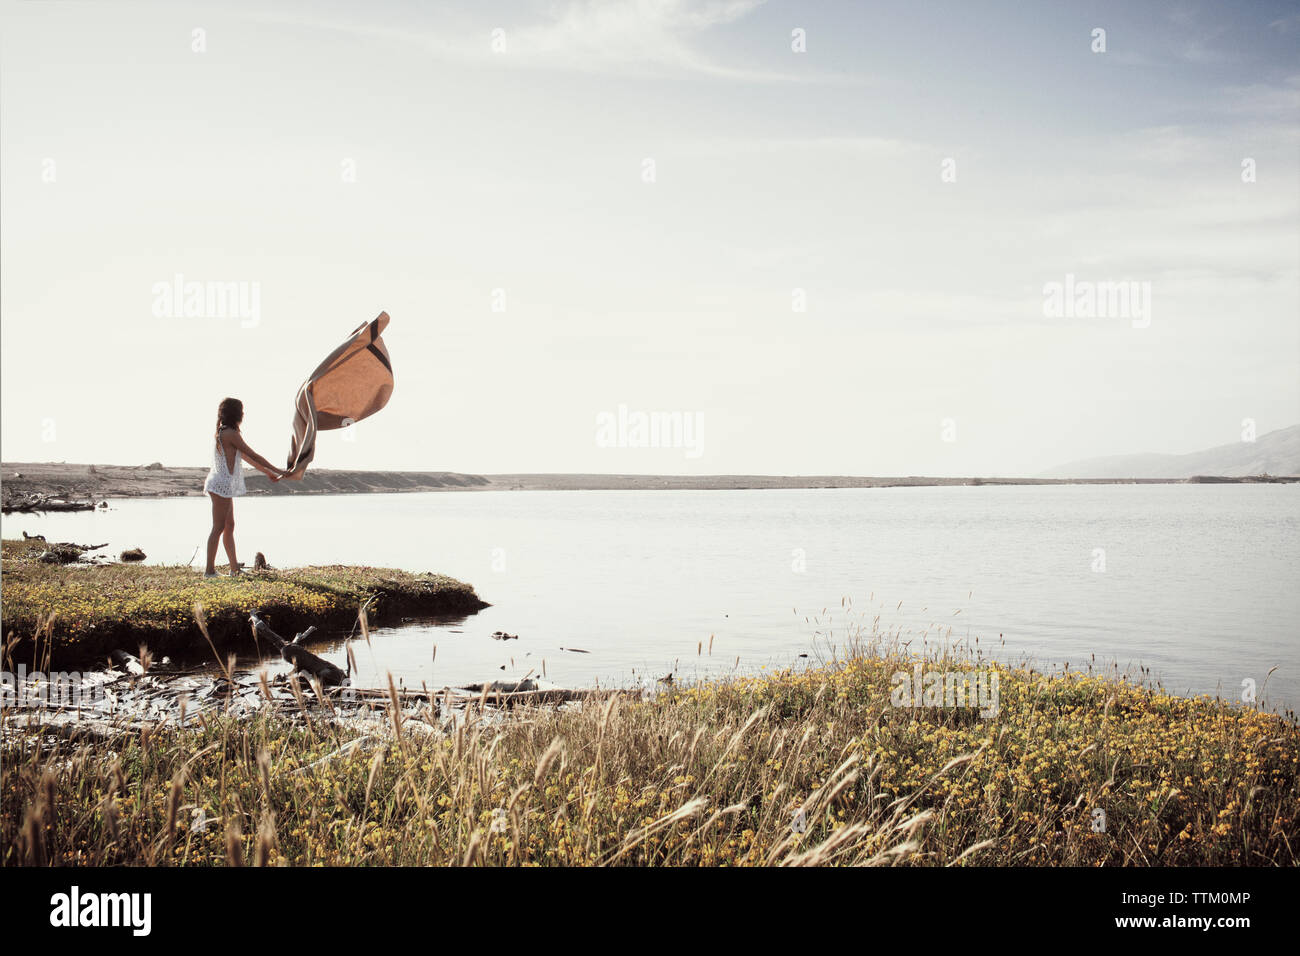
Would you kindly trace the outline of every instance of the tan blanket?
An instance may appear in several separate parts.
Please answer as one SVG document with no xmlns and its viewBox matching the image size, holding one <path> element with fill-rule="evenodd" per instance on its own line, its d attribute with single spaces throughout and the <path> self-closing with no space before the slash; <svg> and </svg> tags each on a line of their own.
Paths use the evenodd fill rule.
<svg viewBox="0 0 1300 956">
<path fill-rule="evenodd" d="M 382 311 L 376 319 L 360 326 L 322 362 L 297 391 L 292 441 L 287 468 L 289 480 L 301 480 L 315 453 L 317 432 L 342 428 L 368 417 L 386 406 L 394 387 L 392 369 L 387 350 L 381 336 L 389 321 L 388 313 Z"/>
</svg>

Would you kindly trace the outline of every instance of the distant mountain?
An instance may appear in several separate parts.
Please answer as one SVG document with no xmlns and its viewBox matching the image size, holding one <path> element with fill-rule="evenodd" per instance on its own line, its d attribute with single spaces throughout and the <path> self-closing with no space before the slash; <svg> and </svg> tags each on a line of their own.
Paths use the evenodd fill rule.
<svg viewBox="0 0 1300 956">
<path fill-rule="evenodd" d="M 1043 472 L 1041 477 L 1058 478 L 1187 478 L 1195 476 L 1215 476 L 1236 477 L 1260 475 L 1287 476 L 1300 474 L 1300 424 L 1258 436 L 1254 442 L 1238 442 L 1188 454 L 1142 454 L 1109 456 L 1072 462 Z"/>
</svg>

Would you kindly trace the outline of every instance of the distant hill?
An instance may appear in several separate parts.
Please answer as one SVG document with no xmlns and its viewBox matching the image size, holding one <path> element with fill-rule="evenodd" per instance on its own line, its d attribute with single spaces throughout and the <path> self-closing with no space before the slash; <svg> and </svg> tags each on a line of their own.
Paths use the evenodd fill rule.
<svg viewBox="0 0 1300 956">
<path fill-rule="evenodd" d="M 1300 424 L 1259 435 L 1255 442 L 1237 442 L 1187 454 L 1142 454 L 1110 456 L 1071 462 L 1042 473 L 1041 477 L 1062 478 L 1186 478 L 1197 476 L 1216 476 L 1237 477 L 1259 475 L 1288 476 L 1300 474 Z"/>
</svg>

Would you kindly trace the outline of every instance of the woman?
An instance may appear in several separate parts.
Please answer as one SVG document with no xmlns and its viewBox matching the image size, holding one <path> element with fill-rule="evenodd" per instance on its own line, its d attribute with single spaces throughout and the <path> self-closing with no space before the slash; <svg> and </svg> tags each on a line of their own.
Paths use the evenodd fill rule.
<svg viewBox="0 0 1300 956">
<path fill-rule="evenodd" d="M 214 442 L 213 464 L 203 486 L 212 500 L 213 523 L 207 546 L 205 578 L 216 577 L 215 562 L 218 539 L 223 541 L 232 576 L 240 573 L 233 535 L 233 498 L 247 493 L 241 463 L 244 459 L 267 475 L 272 482 L 279 481 L 285 474 L 251 449 L 241 436 L 240 427 L 244 415 L 242 401 L 227 397 L 219 405 L 217 427 Z"/>
</svg>

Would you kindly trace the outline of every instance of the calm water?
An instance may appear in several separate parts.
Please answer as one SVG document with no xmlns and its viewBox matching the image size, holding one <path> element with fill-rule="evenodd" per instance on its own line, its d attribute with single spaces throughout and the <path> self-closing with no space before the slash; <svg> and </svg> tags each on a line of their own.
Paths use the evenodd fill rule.
<svg viewBox="0 0 1300 956">
<path fill-rule="evenodd" d="M 1171 691 L 1239 696 L 1243 678 L 1268 679 L 1267 704 L 1294 707 L 1300 700 L 1300 486 L 1165 485 L 738 491 L 489 492 L 242 499 L 236 506 L 241 560 L 261 549 L 277 567 L 316 563 L 368 564 L 443 572 L 472 583 L 492 607 L 461 622 L 390 629 L 354 647 L 363 684 L 378 684 L 389 670 L 409 687 L 522 677 L 531 670 L 560 685 L 633 684 L 676 671 L 679 677 L 782 666 L 824 653 L 879 616 L 879 627 L 915 640 L 975 640 L 1001 660 L 1085 666 L 1092 660 L 1128 671 L 1143 665 Z M 108 513 L 5 517 L 4 537 L 39 531 L 52 540 L 110 541 L 110 552 L 140 545 L 155 563 L 185 563 L 206 538 L 209 502 L 198 498 L 118 502 Z M 343 664 L 345 652 L 337 642 L 316 650 Z M 519 635 L 518 641 L 492 641 L 496 629 Z M 1097 549 L 1104 549 L 1105 571 L 1096 571 Z"/>
</svg>

